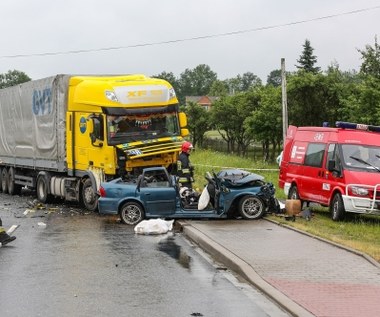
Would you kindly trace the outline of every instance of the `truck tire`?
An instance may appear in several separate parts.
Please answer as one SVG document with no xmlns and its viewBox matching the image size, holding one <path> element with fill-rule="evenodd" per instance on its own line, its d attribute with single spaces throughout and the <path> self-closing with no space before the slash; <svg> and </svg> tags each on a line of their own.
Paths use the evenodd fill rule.
<svg viewBox="0 0 380 317">
<path fill-rule="evenodd" d="M 82 188 L 82 201 L 85 208 L 90 211 L 95 211 L 97 210 L 98 202 L 98 196 L 92 185 L 92 182 L 90 178 L 86 178 L 84 182 Z"/>
<path fill-rule="evenodd" d="M 335 221 L 339 221 L 344 220 L 345 216 L 345 211 L 342 197 L 340 193 L 336 193 L 333 198 L 330 205 L 330 210 L 332 218 Z"/>
<path fill-rule="evenodd" d="M 0 192 L 2 192 L 2 169 L 0 166 Z"/>
<path fill-rule="evenodd" d="M 37 198 L 41 203 L 48 203 L 52 201 L 53 200 L 53 196 L 48 192 L 48 182 L 47 178 L 43 175 L 40 175 L 37 180 L 36 190 Z"/>
<path fill-rule="evenodd" d="M 257 219 L 262 218 L 266 210 L 264 202 L 258 197 L 249 195 L 245 195 L 239 202 L 239 212 L 241 216 L 245 219 L 254 220 L 252 219 Z"/>
<path fill-rule="evenodd" d="M 125 224 L 131 225 L 135 225 L 137 224 L 144 219 L 145 216 L 143 208 L 139 203 L 135 202 L 128 202 L 124 204 L 123 204 L 120 210 L 120 215 L 121 221 Z"/>
<path fill-rule="evenodd" d="M 11 195 L 17 195 L 21 193 L 22 186 L 18 184 L 15 184 L 15 169 L 12 167 L 10 167 L 8 171 L 8 177 L 7 181 L 8 193 Z"/>
<path fill-rule="evenodd" d="M 7 188 L 7 184 L 8 174 L 6 166 L 5 168 L 4 166 L 1 170 L 1 177 L 2 189 L 4 193 L 7 193 L 8 192 Z"/>
</svg>

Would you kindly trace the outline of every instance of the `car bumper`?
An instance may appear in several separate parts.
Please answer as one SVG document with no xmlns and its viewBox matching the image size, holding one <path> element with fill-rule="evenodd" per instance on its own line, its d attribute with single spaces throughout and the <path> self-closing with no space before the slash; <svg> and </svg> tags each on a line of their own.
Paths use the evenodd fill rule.
<svg viewBox="0 0 380 317">
<path fill-rule="evenodd" d="M 99 213 L 102 214 L 118 214 L 118 203 L 114 199 L 102 198 L 100 200 L 99 198 L 98 205 Z"/>
</svg>

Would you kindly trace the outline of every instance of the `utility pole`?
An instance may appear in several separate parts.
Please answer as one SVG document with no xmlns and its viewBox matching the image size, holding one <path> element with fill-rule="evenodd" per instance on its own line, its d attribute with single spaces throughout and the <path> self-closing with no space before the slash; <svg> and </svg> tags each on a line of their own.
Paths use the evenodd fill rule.
<svg viewBox="0 0 380 317">
<path fill-rule="evenodd" d="M 288 127 L 288 119 L 287 104 L 287 100 L 286 81 L 285 62 L 285 58 L 281 58 L 281 68 L 282 88 L 282 109 L 283 129 L 283 146 L 285 145 L 286 135 Z"/>
</svg>

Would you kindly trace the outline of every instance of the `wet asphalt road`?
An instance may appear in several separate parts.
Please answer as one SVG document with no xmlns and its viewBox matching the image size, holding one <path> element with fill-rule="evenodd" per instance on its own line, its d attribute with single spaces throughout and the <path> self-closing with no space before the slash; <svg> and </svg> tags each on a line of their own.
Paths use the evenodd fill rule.
<svg viewBox="0 0 380 317">
<path fill-rule="evenodd" d="M 55 205 L 47 205 L 45 209 L 33 209 L 30 203 L 35 198 L 25 195 L 13 197 L 0 193 L 0 215 L 6 228 L 14 224 L 20 224 L 19 229 L 15 233 L 17 239 L 9 245 L 0 248 L 0 317 L 65 316 L 230 316 L 288 316 L 247 284 L 239 281 L 224 268 L 214 263 L 200 250 L 193 246 L 178 232 L 155 236 L 135 235 L 133 227 L 120 224 L 117 217 L 104 217 L 97 214 L 85 212 L 76 206 L 69 206 L 62 203 Z M 42 221 L 46 226 L 40 226 Z"/>
</svg>

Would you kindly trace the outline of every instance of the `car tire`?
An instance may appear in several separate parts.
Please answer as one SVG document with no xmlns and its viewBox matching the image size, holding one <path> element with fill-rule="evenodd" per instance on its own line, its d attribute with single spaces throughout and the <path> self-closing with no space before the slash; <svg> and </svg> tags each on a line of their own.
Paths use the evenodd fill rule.
<svg viewBox="0 0 380 317">
<path fill-rule="evenodd" d="M 340 221 L 344 220 L 346 212 L 345 213 L 344 205 L 342 197 L 340 193 L 336 193 L 333 198 L 330 205 L 330 210 L 332 218 L 335 221 Z"/>
<path fill-rule="evenodd" d="M 119 212 L 121 220 L 124 224 L 132 225 L 136 225 L 137 224 L 144 219 L 145 214 L 143 208 L 139 203 L 135 202 L 125 202 L 120 209 L 120 212 Z"/>
<path fill-rule="evenodd" d="M 258 197 L 250 195 L 247 195 L 242 198 L 239 202 L 239 212 L 241 216 L 245 219 L 253 220 L 254 219 L 258 219 L 262 217 L 265 213 L 265 205 L 263 201 Z"/>
</svg>

